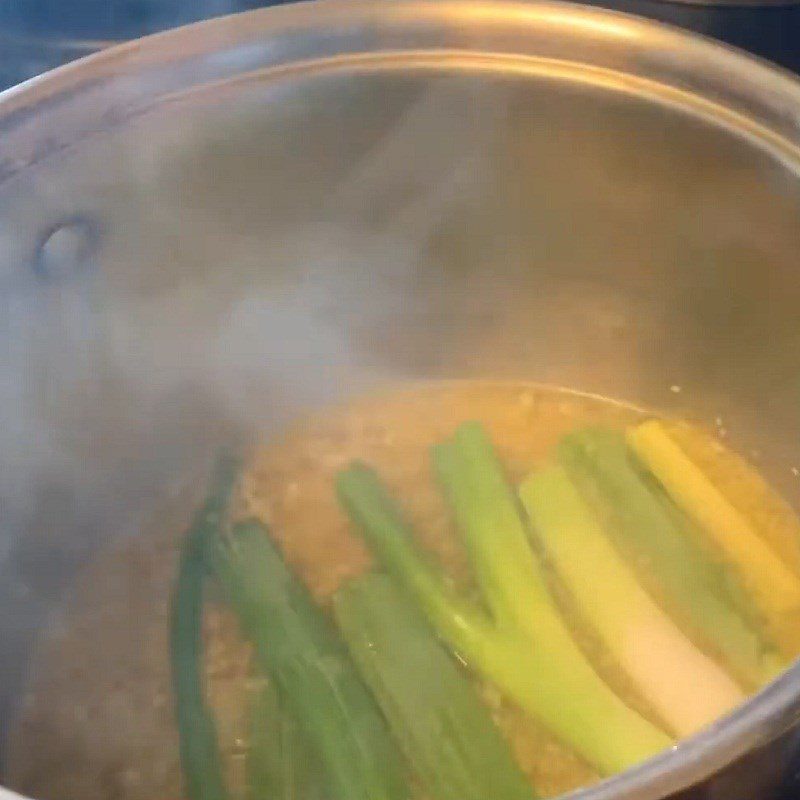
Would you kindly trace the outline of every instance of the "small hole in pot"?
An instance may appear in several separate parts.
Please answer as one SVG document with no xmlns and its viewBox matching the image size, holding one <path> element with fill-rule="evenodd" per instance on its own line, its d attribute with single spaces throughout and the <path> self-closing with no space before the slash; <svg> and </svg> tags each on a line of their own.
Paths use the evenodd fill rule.
<svg viewBox="0 0 800 800">
<path fill-rule="evenodd" d="M 52 226 L 45 232 L 37 249 L 34 260 L 34 270 L 41 278 L 59 281 L 67 280 L 78 276 L 90 270 L 93 266 L 99 239 L 98 225 L 87 217 L 77 217 L 64 220 Z"/>
</svg>

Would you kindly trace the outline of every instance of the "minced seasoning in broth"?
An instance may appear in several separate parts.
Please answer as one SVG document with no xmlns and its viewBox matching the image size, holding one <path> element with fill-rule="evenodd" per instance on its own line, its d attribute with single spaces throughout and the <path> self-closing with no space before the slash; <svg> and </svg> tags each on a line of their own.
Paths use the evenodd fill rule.
<svg viewBox="0 0 800 800">
<path fill-rule="evenodd" d="M 371 567 L 370 555 L 337 502 L 333 486 L 336 473 L 356 458 L 373 466 L 398 498 L 426 550 L 434 554 L 460 591 L 473 592 L 469 566 L 449 512 L 431 474 L 428 449 L 466 420 L 481 420 L 491 436 L 510 478 L 516 483 L 548 460 L 560 437 L 579 426 L 599 424 L 618 429 L 641 420 L 643 414 L 619 402 L 521 383 L 453 383 L 414 385 L 357 400 L 302 419 L 283 435 L 250 453 L 234 505 L 236 517 L 256 517 L 268 525 L 287 562 L 322 606 L 329 609 L 332 595 L 346 581 Z M 174 725 L 168 657 L 169 600 L 176 567 L 178 548 L 195 498 L 179 497 L 168 505 L 147 534 L 114 543 L 85 570 L 60 618 L 37 648 L 28 694 L 10 738 L 7 764 L 8 786 L 40 800 L 175 800 L 182 796 L 177 733 Z M 245 795 L 244 763 L 248 745 L 248 708 L 261 679 L 252 677 L 249 647 L 240 636 L 234 616 L 211 594 L 204 619 L 208 700 L 214 712 L 232 798 Z M 596 773 L 534 720 L 502 699 L 495 688 L 481 683 L 480 693 L 523 769 L 542 797 L 552 796 L 599 779 Z M 737 495 L 739 505 L 764 523 L 765 536 L 793 570 L 800 571 L 798 524 L 794 515 L 726 450 L 718 455 L 715 441 L 680 425 L 678 434 L 695 459 Z M 583 624 L 563 592 L 553 586 L 580 643 L 604 678 L 630 705 L 652 720 L 658 717 L 630 688 L 627 679 Z"/>
</svg>

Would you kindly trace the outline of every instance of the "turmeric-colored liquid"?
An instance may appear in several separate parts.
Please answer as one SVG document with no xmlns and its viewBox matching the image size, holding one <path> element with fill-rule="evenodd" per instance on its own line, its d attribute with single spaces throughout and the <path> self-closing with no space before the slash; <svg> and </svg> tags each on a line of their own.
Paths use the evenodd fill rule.
<svg viewBox="0 0 800 800">
<path fill-rule="evenodd" d="M 256 516 L 268 524 L 287 561 L 324 607 L 341 583 L 369 568 L 370 556 L 338 506 L 332 485 L 337 471 L 356 458 L 372 464 L 401 501 L 421 541 L 464 592 L 472 591 L 471 572 L 450 516 L 430 472 L 428 447 L 450 435 L 460 422 L 475 419 L 485 423 L 511 479 L 517 481 L 547 461 L 560 436 L 579 426 L 598 423 L 619 428 L 639 421 L 642 413 L 628 406 L 599 398 L 526 384 L 478 382 L 413 385 L 361 399 L 300 420 L 281 437 L 253 450 L 235 504 L 236 516 Z M 150 531 L 107 549 L 84 573 L 58 627 L 42 640 L 36 657 L 30 689 L 11 737 L 7 767 L 10 787 L 42 800 L 176 800 L 181 797 L 177 736 L 172 716 L 167 639 L 168 604 L 179 544 L 192 506 L 188 496 L 167 508 Z M 205 618 L 207 679 L 233 799 L 244 795 L 243 764 L 248 745 L 247 708 L 259 681 L 251 676 L 249 648 L 239 636 L 233 616 L 212 598 Z M 691 428 L 678 425 L 682 445 L 760 526 L 769 541 L 795 569 L 800 570 L 800 527 L 791 510 L 716 440 Z M 492 686 L 478 687 L 521 765 L 542 797 L 552 796 L 597 780 L 596 773 L 534 721 L 504 701 Z M 582 646 L 603 675 L 631 705 L 650 717 L 654 715 L 571 608 L 569 598 L 553 586 Z"/>
</svg>

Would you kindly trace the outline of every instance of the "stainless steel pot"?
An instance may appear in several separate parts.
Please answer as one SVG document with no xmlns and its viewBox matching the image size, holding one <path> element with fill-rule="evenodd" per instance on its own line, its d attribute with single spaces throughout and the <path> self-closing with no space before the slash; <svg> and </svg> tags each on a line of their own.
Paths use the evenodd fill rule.
<svg viewBox="0 0 800 800">
<path fill-rule="evenodd" d="M 456 377 L 519 378 L 554 383 L 716 421 L 795 502 L 800 496 L 800 262 L 800 83 L 736 51 L 631 17 L 555 3 L 396 0 L 391 3 L 312 3 L 224 18 L 111 49 L 0 95 L 0 421 L 2 531 L 0 558 L 0 721 L 7 723 L 21 695 L 31 641 L 63 596 L 75 571 L 112 535 L 135 535 L 143 517 L 228 432 L 275 428 L 297 410 L 388 379 Z M 650 763 L 574 796 L 576 800 L 683 797 L 767 800 L 789 776 L 800 712 L 800 667 L 795 668 L 729 718 Z"/>
</svg>

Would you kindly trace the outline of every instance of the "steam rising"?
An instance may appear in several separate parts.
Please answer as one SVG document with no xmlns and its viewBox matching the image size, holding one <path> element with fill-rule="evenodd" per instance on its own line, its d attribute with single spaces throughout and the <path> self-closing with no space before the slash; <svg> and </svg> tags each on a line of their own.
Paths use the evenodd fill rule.
<svg viewBox="0 0 800 800">
<path fill-rule="evenodd" d="M 17 187 L 15 206 L 0 221 L 0 280 L 4 365 L 0 373 L 0 504 L 3 508 L 0 559 L 0 719 L 8 719 L 11 700 L 23 676 L 20 656 L 31 634 L 92 550 L 111 536 L 135 532 L 158 496 L 191 478 L 216 441 L 241 433 L 268 435 L 301 409 L 410 373 L 424 355 L 423 335 L 408 335 L 415 315 L 428 313 L 432 286 L 421 278 L 429 265 L 433 238 L 454 209 L 479 205 L 499 105 L 474 92 L 457 92 L 446 81 L 408 94 L 401 118 L 377 120 L 369 141 L 354 143 L 350 162 L 331 162 L 324 153 L 303 152 L 291 116 L 276 120 L 257 105 L 239 115 L 145 120 L 130 135 L 95 142 L 55 170 L 44 170 Z M 80 238 L 99 233 L 98 248 Z"/>
</svg>

